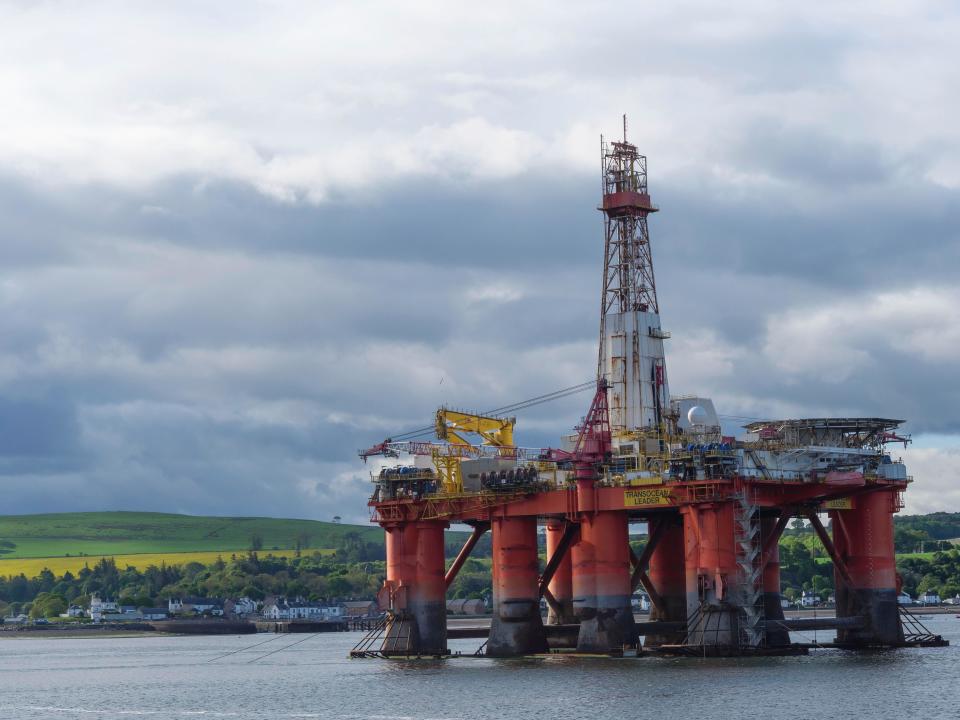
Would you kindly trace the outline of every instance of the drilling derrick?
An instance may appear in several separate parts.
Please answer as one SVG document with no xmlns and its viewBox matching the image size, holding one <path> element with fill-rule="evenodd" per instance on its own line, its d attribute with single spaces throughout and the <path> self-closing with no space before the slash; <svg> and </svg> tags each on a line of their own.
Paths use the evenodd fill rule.
<svg viewBox="0 0 960 720">
<path fill-rule="evenodd" d="M 602 142 L 603 197 L 600 209 L 604 213 L 605 240 L 598 376 L 609 381 L 610 420 L 613 433 L 618 436 L 632 430 L 662 430 L 669 402 L 663 342 L 670 335 L 661 329 L 649 232 L 647 218 L 658 209 L 651 203 L 647 182 L 647 160 L 626 138 L 626 121 L 624 117 L 624 137 L 622 141 Z"/>
</svg>

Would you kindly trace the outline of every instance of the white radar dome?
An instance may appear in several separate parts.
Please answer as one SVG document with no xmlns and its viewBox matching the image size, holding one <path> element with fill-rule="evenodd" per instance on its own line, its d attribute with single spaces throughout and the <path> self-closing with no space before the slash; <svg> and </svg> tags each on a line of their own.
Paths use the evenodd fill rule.
<svg viewBox="0 0 960 720">
<path fill-rule="evenodd" d="M 705 425 L 707 422 L 709 417 L 707 412 L 702 406 L 696 405 L 688 409 L 687 418 L 691 425 Z"/>
</svg>

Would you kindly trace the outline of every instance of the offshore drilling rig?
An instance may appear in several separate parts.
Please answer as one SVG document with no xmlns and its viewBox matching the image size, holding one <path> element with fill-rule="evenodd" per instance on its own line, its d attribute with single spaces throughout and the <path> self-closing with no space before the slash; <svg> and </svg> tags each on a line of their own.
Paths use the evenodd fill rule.
<svg viewBox="0 0 960 720">
<path fill-rule="evenodd" d="M 669 395 L 664 345 L 670 334 L 661 327 L 648 222 L 656 209 L 648 193 L 646 159 L 626 138 L 626 120 L 622 140 L 601 143 L 603 176 L 604 256 L 597 378 L 588 414 L 558 448 L 523 448 L 514 443 L 514 418 L 498 413 L 475 414 L 440 408 L 435 421 L 436 441 L 388 440 L 360 453 L 406 460 L 373 474 L 372 517 L 386 532 L 386 579 L 378 599 L 387 619 L 356 648 L 355 656 L 449 655 L 445 594 L 482 534 L 492 533 L 493 615 L 485 648 L 488 656 L 518 656 L 563 647 L 586 653 L 621 653 L 626 649 L 701 655 L 781 654 L 803 652 L 811 646 L 791 641 L 790 633 L 816 629 L 836 630 L 833 646 L 850 649 L 945 644 L 897 605 L 899 585 L 894 556 L 893 517 L 911 480 L 903 464 L 892 459 L 885 446 L 910 440 L 895 433 L 902 421 L 879 418 L 816 418 L 753 422 L 740 439 L 724 435 L 711 399 Z M 778 540 L 792 518 L 809 520 L 834 564 L 837 617 L 786 620 L 781 604 Z M 444 530 L 452 523 L 471 525 L 473 533 L 448 569 L 444 556 Z M 649 622 L 635 621 L 630 598 L 641 587 L 652 601 Z M 641 554 L 634 553 L 629 543 L 629 523 L 647 522 L 649 539 Z M 543 568 L 538 557 L 538 526 L 545 526 L 547 555 Z M 545 623 L 539 610 L 542 597 L 550 609 Z M 820 513 L 829 514 L 830 530 L 821 523 Z"/>
</svg>

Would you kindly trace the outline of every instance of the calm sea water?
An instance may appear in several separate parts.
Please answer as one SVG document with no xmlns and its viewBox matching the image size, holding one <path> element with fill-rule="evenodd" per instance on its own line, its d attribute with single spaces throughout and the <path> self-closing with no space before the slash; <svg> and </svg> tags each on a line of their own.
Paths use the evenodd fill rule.
<svg viewBox="0 0 960 720">
<path fill-rule="evenodd" d="M 805 657 L 727 660 L 639 658 L 613 659 L 554 657 L 541 659 L 499 660 L 467 657 L 438 661 L 349 660 L 346 655 L 361 634 L 346 633 L 311 636 L 163 637 L 58 639 L 0 637 L 0 718 L 14 720 L 92 718 L 324 718 L 351 720 L 422 720 L 500 718 L 507 720 L 594 718 L 788 718 L 792 720 L 850 718 L 960 718 L 960 619 L 947 615 L 925 618 L 927 626 L 955 643 L 949 648 L 900 650 L 862 655 L 824 650 Z M 472 652 L 479 640 L 453 642 L 455 649 Z"/>
</svg>

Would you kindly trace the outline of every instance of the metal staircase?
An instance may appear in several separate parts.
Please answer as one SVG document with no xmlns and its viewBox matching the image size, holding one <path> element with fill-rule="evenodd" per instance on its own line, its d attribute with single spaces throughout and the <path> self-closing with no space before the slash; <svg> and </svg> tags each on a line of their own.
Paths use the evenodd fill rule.
<svg viewBox="0 0 960 720">
<path fill-rule="evenodd" d="M 927 646 L 936 647 L 945 645 L 946 643 L 941 636 L 933 633 L 923 625 L 919 618 L 903 606 L 898 604 L 898 608 L 901 624 L 903 631 L 905 644 L 910 645 Z"/>
<path fill-rule="evenodd" d="M 372 628 L 350 652 L 350 658 L 384 658 L 393 655 L 403 656 L 411 654 L 412 625 L 410 620 L 402 616 L 389 613 Z"/>
<path fill-rule="evenodd" d="M 754 499 L 742 488 L 732 495 L 735 502 L 735 523 L 734 527 L 737 565 L 740 575 L 736 600 L 740 610 L 739 640 L 742 648 L 759 648 L 765 644 L 765 617 L 762 582 L 763 564 L 762 551 L 763 541 L 761 536 L 759 511 Z"/>
</svg>

